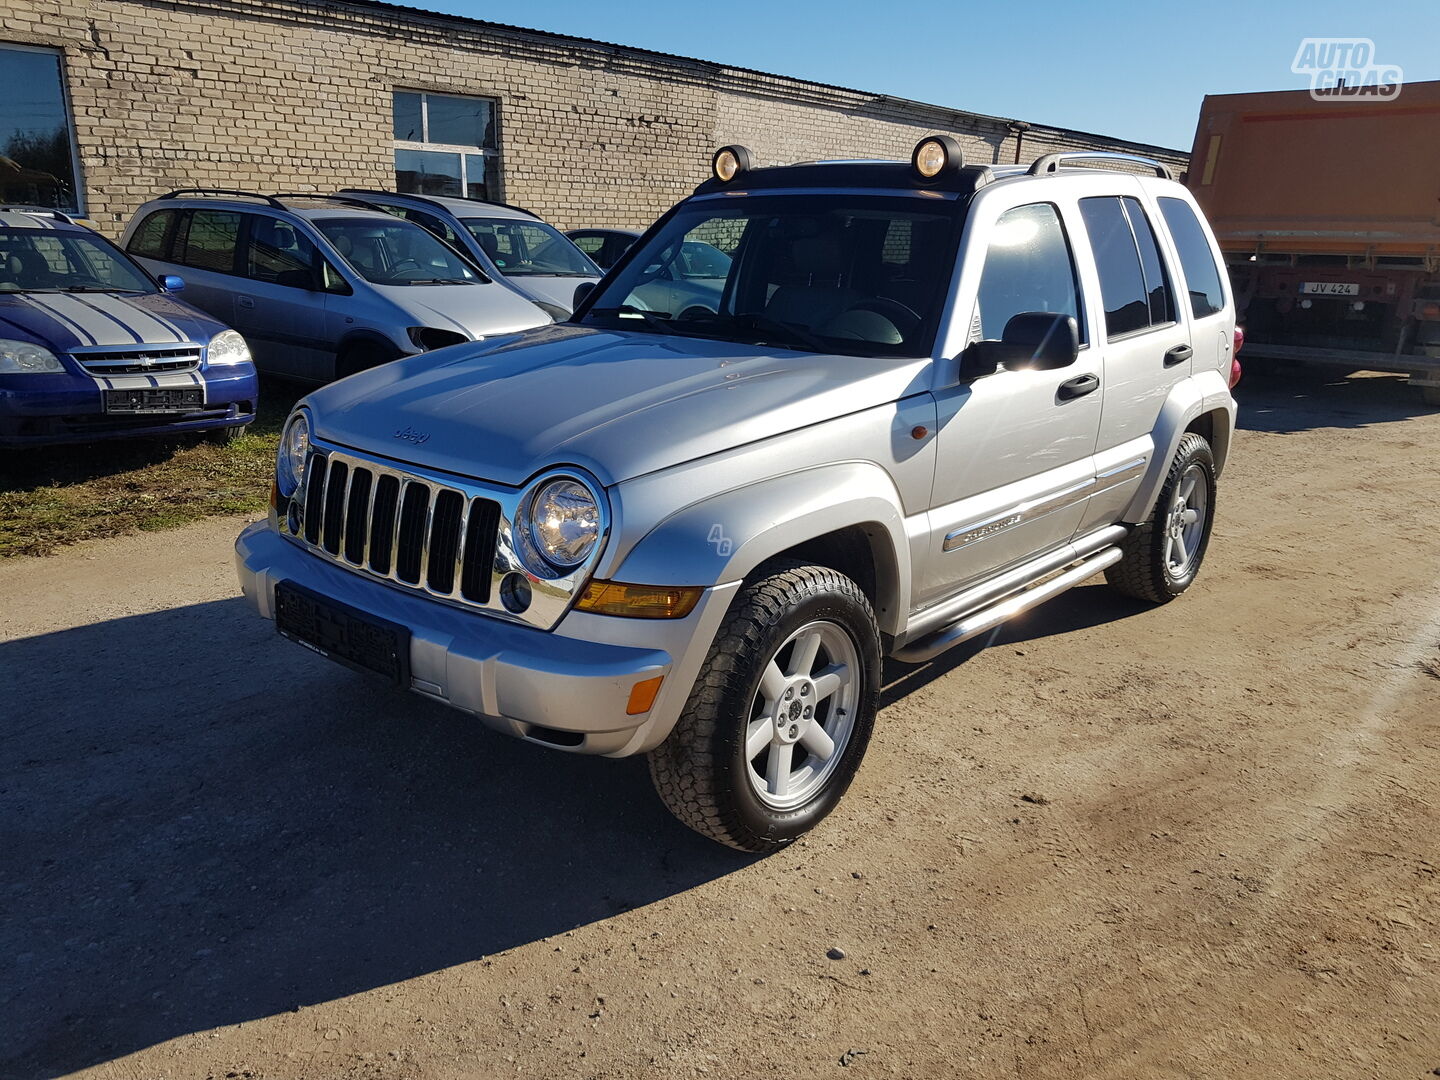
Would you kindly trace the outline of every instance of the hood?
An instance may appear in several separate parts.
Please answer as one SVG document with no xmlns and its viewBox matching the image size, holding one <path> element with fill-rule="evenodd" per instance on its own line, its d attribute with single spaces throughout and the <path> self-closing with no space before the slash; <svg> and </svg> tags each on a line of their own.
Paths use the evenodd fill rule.
<svg viewBox="0 0 1440 1080">
<path fill-rule="evenodd" d="M 38 292 L 34 293 L 0 293 L 0 337 L 23 337 L 60 353 L 87 346 L 117 346 L 190 342 L 206 345 L 213 336 L 226 328 L 224 324 L 167 294 L 71 293 Z"/>
<path fill-rule="evenodd" d="M 594 283 L 599 281 L 600 277 L 578 276 L 526 275 L 507 277 L 507 282 L 527 295 L 562 308 L 569 313 L 574 309 L 574 294 L 577 286 L 585 282 Z"/>
<path fill-rule="evenodd" d="M 479 338 L 510 334 L 550 323 L 552 318 L 529 300 L 503 285 L 491 282 L 454 285 L 372 286 L 376 291 L 416 320 L 414 325 L 464 332 L 473 337 Z"/>
<path fill-rule="evenodd" d="M 458 345 L 383 365 L 321 388 L 309 397 L 318 438 L 438 470 L 517 487 L 549 465 L 570 464 L 586 468 L 606 485 L 901 398 L 928 388 L 930 359 L 898 360 L 813 354 L 643 332 L 600 331 L 562 323 L 483 345 Z"/>
</svg>

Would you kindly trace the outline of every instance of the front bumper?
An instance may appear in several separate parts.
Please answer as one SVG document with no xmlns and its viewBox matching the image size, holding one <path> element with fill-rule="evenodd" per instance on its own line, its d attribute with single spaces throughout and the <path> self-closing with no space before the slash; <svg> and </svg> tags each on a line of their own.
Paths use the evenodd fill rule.
<svg viewBox="0 0 1440 1080">
<path fill-rule="evenodd" d="M 572 611 L 550 632 L 445 604 L 324 560 L 276 532 L 267 522 L 257 522 L 242 532 L 236 543 L 237 570 L 245 599 L 262 616 L 273 619 L 275 582 L 285 581 L 410 629 L 410 689 L 477 717 L 499 732 L 574 752 L 620 756 L 647 751 L 665 739 L 683 709 L 695 677 L 738 584 L 711 588 L 684 620 L 621 619 Z M 629 716 L 626 710 L 634 684 L 664 675 L 660 693 L 647 713 Z"/>
<path fill-rule="evenodd" d="M 0 376 L 0 446 L 19 447 L 210 430 L 249 423 L 254 420 L 259 391 L 258 380 L 251 364 L 202 371 L 205 405 L 201 410 L 189 413 L 140 415 L 112 414 L 105 411 L 103 391 L 92 377 L 63 373 Z"/>
</svg>

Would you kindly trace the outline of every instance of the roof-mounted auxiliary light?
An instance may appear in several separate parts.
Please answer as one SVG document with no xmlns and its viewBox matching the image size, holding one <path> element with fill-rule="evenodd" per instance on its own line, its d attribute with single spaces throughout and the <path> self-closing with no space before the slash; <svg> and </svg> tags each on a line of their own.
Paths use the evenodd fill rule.
<svg viewBox="0 0 1440 1080">
<path fill-rule="evenodd" d="M 712 158 L 712 170 L 716 179 L 723 183 L 728 183 L 752 168 L 752 158 L 748 149 L 740 145 L 728 145 L 719 149 Z"/>
<path fill-rule="evenodd" d="M 931 180 L 943 174 L 963 168 L 965 162 L 962 148 L 957 139 L 947 135 L 933 135 L 921 140 L 916 146 L 912 155 L 912 168 L 919 177 L 926 180 Z"/>
</svg>

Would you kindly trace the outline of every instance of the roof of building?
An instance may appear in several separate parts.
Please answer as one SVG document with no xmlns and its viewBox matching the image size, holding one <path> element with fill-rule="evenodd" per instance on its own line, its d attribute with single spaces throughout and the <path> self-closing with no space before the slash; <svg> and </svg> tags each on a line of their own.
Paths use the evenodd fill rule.
<svg viewBox="0 0 1440 1080">
<path fill-rule="evenodd" d="M 629 45 L 495 22 L 379 0 L 329 0 L 330 6 L 345 6 L 368 9 L 501 31 L 591 47 L 598 47 L 675 62 L 784 80 L 797 84 L 868 97 L 895 107 L 920 109 L 968 117 L 1004 125 L 1021 125 L 1023 129 L 1036 129 L 1088 139 L 1098 139 L 1160 153 L 1184 157 L 1189 155 L 1189 150 L 1172 148 L 1112 136 L 986 114 L 775 73 Z"/>
</svg>

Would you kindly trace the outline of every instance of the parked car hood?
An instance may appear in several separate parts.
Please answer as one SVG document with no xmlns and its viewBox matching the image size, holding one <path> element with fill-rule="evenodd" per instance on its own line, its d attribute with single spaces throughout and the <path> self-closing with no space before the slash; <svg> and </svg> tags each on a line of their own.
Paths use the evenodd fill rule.
<svg viewBox="0 0 1440 1080">
<path fill-rule="evenodd" d="M 645 332 L 598 331 L 562 323 L 491 343 L 459 345 L 386 364 L 321 388 L 307 398 L 320 439 L 445 472 L 517 486 L 548 466 L 566 463 L 586 468 L 609 484 L 908 396 L 927 388 L 929 360 L 893 360 L 807 353 Z"/>
<path fill-rule="evenodd" d="M 226 325 L 167 294 L 0 292 L 0 337 L 23 338 L 58 352 L 89 346 L 116 346 L 188 342 L 204 345 Z"/>
<path fill-rule="evenodd" d="M 460 331 L 477 338 L 504 335 L 552 323 L 551 317 L 529 300 L 502 284 L 490 282 L 453 285 L 374 286 L 375 290 L 395 303 L 417 320 L 414 325 Z"/>
<path fill-rule="evenodd" d="M 599 281 L 599 277 L 580 276 L 533 275 L 509 276 L 506 281 L 522 292 L 534 298 L 560 307 L 569 312 L 574 309 L 574 295 L 576 287 L 583 283 L 595 283 Z"/>
</svg>

